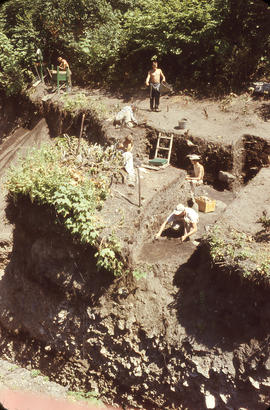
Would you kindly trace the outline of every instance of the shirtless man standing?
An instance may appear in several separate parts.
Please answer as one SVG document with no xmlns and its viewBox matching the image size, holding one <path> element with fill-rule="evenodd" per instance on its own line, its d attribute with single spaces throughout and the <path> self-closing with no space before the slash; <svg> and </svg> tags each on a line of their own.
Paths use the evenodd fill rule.
<svg viewBox="0 0 270 410">
<path fill-rule="evenodd" d="M 160 89 L 160 84 L 165 81 L 165 77 L 161 69 L 158 68 L 158 63 L 154 60 L 152 64 L 152 69 L 149 71 L 145 82 L 148 87 L 150 84 L 150 107 L 151 111 L 156 110 L 154 111 L 159 111 Z M 154 107 L 154 103 L 155 101 L 155 105 Z"/>
</svg>

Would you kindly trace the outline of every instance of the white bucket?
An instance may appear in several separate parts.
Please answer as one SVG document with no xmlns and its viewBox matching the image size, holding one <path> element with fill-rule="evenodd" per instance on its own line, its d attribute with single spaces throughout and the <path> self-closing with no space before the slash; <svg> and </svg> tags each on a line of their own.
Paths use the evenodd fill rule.
<svg viewBox="0 0 270 410">
<path fill-rule="evenodd" d="M 184 118 L 179 121 L 178 122 L 178 128 L 181 129 L 185 129 L 186 125 L 187 119 Z"/>
</svg>

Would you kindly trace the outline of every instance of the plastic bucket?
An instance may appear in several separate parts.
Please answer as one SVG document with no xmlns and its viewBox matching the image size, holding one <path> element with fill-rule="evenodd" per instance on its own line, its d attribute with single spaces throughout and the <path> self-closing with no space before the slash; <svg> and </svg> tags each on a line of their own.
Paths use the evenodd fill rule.
<svg viewBox="0 0 270 410">
<path fill-rule="evenodd" d="M 182 120 L 178 121 L 178 128 L 181 129 L 185 129 L 186 125 L 187 119 L 180 119 Z"/>
</svg>

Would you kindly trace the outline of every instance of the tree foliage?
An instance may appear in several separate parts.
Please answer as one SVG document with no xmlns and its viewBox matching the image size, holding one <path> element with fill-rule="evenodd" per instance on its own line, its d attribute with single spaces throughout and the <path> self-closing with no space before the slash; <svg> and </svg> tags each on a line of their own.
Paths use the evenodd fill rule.
<svg viewBox="0 0 270 410">
<path fill-rule="evenodd" d="M 256 0 L 181 0 L 157 0 L 151 3 L 146 0 L 80 0 L 76 2 L 69 0 L 27 0 L 9 0 L 0 8 L 0 30 L 2 38 L 2 49 L 0 57 L 1 76 L 0 87 L 11 93 L 19 92 L 30 78 L 37 47 L 41 48 L 47 65 L 56 64 L 58 55 L 63 55 L 70 63 L 73 75 L 73 80 L 79 84 L 92 83 L 117 84 L 133 86 L 143 83 L 152 56 L 156 54 L 170 82 L 181 88 L 206 88 L 226 91 L 238 89 L 250 79 L 261 78 L 269 74 L 270 28 L 270 10 L 264 2 Z M 13 70 L 17 73 L 15 84 Z"/>
</svg>

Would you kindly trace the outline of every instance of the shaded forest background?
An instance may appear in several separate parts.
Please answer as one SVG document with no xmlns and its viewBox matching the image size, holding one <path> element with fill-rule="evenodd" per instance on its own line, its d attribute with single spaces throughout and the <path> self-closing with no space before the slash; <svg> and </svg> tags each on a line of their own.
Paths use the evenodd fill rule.
<svg viewBox="0 0 270 410">
<path fill-rule="evenodd" d="M 155 56 L 166 74 L 167 80 L 178 90 L 192 89 L 205 95 L 223 94 L 232 91 L 239 91 L 253 80 L 270 80 L 270 7 L 261 0 L 156 0 L 152 2 L 144 0 L 10 0 L 0 6 L 0 90 L 9 95 L 21 93 L 35 77 L 36 49 L 40 48 L 43 54 L 45 67 L 56 63 L 59 55 L 67 59 L 71 66 L 73 82 L 81 86 L 101 86 L 115 89 L 139 87 L 143 85 L 148 70 L 151 65 L 151 59 Z"/>
</svg>

